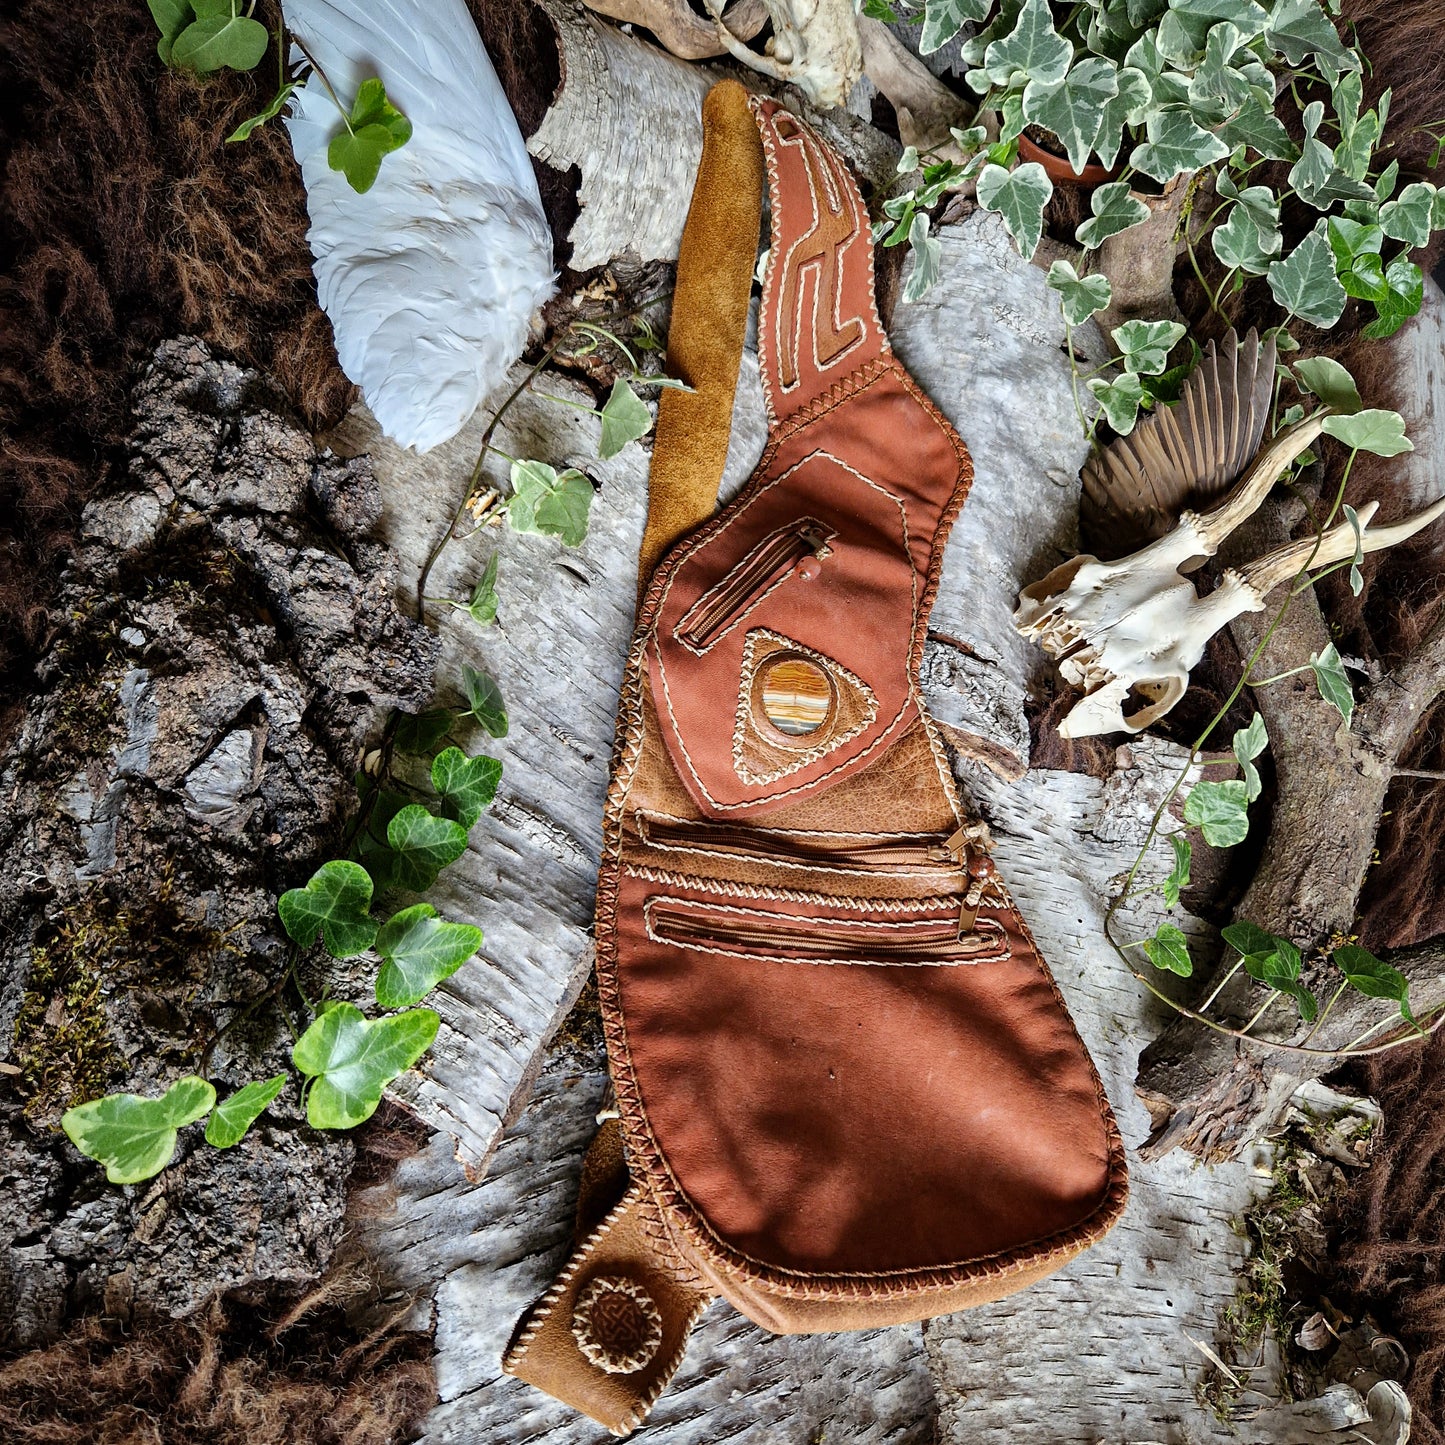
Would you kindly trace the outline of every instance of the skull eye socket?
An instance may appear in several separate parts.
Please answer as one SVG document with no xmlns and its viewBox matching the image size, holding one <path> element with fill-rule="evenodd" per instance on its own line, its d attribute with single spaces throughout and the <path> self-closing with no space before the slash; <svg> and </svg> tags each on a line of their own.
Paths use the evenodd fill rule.
<svg viewBox="0 0 1445 1445">
<path fill-rule="evenodd" d="M 762 669 L 758 697 L 763 716 L 772 727 L 789 737 L 804 737 L 815 733 L 826 724 L 833 709 L 834 698 L 832 682 L 823 668 L 805 658 L 787 657 L 771 663 Z"/>
</svg>

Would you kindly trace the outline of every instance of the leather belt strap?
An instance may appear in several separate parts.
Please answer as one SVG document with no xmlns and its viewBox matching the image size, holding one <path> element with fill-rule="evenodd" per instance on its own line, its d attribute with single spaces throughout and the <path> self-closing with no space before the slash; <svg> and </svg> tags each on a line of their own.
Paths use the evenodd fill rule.
<svg viewBox="0 0 1445 1445">
<path fill-rule="evenodd" d="M 639 557 L 639 596 L 666 550 L 713 515 L 726 459 L 756 255 L 765 171 L 762 145 L 743 85 L 725 80 L 710 90 L 703 107 L 703 152 L 680 248 L 667 351 L 667 370 L 693 390 L 664 389 L 660 400 L 649 481 L 649 509 Z"/>
</svg>

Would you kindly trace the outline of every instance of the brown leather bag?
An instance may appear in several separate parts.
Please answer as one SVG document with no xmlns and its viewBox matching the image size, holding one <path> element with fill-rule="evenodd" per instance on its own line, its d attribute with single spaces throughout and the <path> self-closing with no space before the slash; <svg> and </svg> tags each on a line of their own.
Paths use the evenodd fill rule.
<svg viewBox="0 0 1445 1445">
<path fill-rule="evenodd" d="M 618 1117 L 601 1131 L 585 1171 L 577 1250 L 556 1284 L 521 1323 L 503 1365 L 623 1434 L 639 1423 L 678 1364 L 694 1318 L 716 1294 L 775 1333 L 856 1328 L 920 1319 L 1000 1297 L 1058 1268 L 1116 1222 L 1128 1192 L 1123 1148 L 1098 1077 L 1048 970 L 961 804 L 943 747 L 919 696 L 917 670 L 947 531 L 967 495 L 973 469 L 961 439 L 892 355 L 874 305 L 870 221 L 850 174 L 829 148 L 790 112 L 724 81 L 706 99 L 704 153 L 680 258 L 668 363 L 695 391 L 664 394 L 655 444 L 640 612 L 623 685 L 597 902 L 597 968 Z M 773 229 L 761 306 L 759 348 L 770 442 L 748 487 L 715 517 L 753 266 L 764 168 Z"/>
</svg>

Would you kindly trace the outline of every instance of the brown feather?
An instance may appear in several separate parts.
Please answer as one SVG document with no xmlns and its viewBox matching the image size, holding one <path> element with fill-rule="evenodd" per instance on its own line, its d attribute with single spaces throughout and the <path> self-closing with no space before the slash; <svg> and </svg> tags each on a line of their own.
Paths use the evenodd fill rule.
<svg viewBox="0 0 1445 1445">
<path fill-rule="evenodd" d="M 1107 559 L 1122 556 L 1170 530 L 1184 509 L 1207 510 L 1243 473 L 1260 445 L 1269 411 L 1276 357 L 1274 338 L 1262 346 L 1253 328 L 1241 341 L 1231 329 L 1220 344 L 1210 343 L 1174 406 L 1162 406 L 1139 422 L 1132 434 L 1097 450 L 1084 465 L 1081 519 L 1086 537 L 1096 554 Z"/>
</svg>

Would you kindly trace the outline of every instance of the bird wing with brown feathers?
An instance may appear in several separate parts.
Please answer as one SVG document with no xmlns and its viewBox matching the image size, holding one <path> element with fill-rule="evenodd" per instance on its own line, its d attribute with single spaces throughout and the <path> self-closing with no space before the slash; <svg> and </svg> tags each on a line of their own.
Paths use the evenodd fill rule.
<svg viewBox="0 0 1445 1445">
<path fill-rule="evenodd" d="M 1137 425 L 1133 432 L 1092 453 L 1082 470 L 1081 522 L 1096 554 L 1107 559 L 1124 555 L 1169 531 L 1185 508 L 1205 509 L 1220 497 L 1244 471 L 1260 445 L 1269 414 L 1277 352 L 1273 336 L 1262 346 L 1253 327 L 1240 342 L 1232 328 L 1218 347 L 1213 341 L 1184 385 L 1179 403 L 1160 407 Z"/>
</svg>

